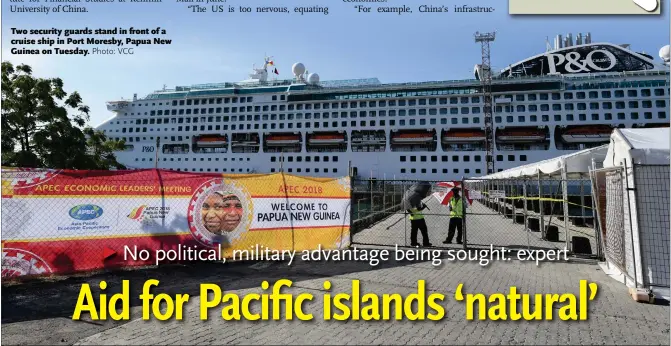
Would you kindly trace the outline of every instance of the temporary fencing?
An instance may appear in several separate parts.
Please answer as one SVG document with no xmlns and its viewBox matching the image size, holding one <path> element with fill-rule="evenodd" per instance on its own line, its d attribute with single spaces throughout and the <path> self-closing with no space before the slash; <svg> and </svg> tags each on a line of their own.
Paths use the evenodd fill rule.
<svg viewBox="0 0 671 346">
<path fill-rule="evenodd" d="M 413 227 L 407 211 L 403 205 L 404 196 L 412 186 L 419 182 L 415 180 L 389 180 L 355 178 L 353 182 L 352 203 L 353 215 L 352 238 L 352 244 L 392 246 L 412 246 L 412 240 Z M 419 199 L 429 207 L 421 211 L 424 222 L 427 226 L 428 240 L 423 238 L 421 230 L 417 229 L 417 235 L 415 239 L 421 244 L 428 241 L 437 246 L 445 239 L 449 224 L 449 216 L 437 198 L 437 185 L 441 182 L 433 181 L 428 183 L 434 187 Z"/>
<path fill-rule="evenodd" d="M 425 181 L 433 186 L 431 191 L 421 201 L 429 207 L 421 212 L 427 229 L 428 241 L 432 247 L 445 248 L 498 248 L 536 250 L 548 250 L 591 257 L 596 257 L 600 242 L 595 225 L 590 180 L 581 178 L 569 179 L 543 177 L 539 180 L 526 178 L 506 179 L 465 179 L 461 181 Z M 404 196 L 412 186 L 421 182 L 413 180 L 383 180 L 358 178 L 353 181 L 353 217 L 352 244 L 391 246 L 426 246 L 420 230 L 415 238 L 409 212 L 401 206 Z M 452 189 L 456 187 L 460 188 L 464 209 L 459 216 L 453 215 L 448 207 L 453 199 Z M 459 239 L 459 225 L 462 230 L 462 238 Z M 451 230 L 455 231 L 450 240 Z"/>
<path fill-rule="evenodd" d="M 471 193 L 472 198 L 476 201 L 473 208 L 467 211 L 468 244 L 473 247 L 494 245 L 514 248 L 566 250 L 570 253 L 596 257 L 599 241 L 594 221 L 590 181 L 586 179 L 571 179 L 553 178 L 533 179 L 529 177 L 520 178 L 479 180 L 475 179 L 465 180 L 464 185 Z"/>
<path fill-rule="evenodd" d="M 671 174 L 669 165 L 637 164 L 630 166 L 626 165 L 593 170 L 591 174 L 596 191 L 600 231 L 603 238 L 603 253 L 608 265 L 615 275 L 622 275 L 626 282 L 633 287 L 645 288 L 658 287 L 669 287 L 670 270 L 669 259 L 669 195 Z"/>
<path fill-rule="evenodd" d="M 133 266 L 142 266 L 191 260 L 213 260 L 230 259 L 237 253 L 239 259 L 266 251 L 329 249 L 349 247 L 351 188 L 349 177 L 331 178 L 302 177 L 282 173 L 241 175 L 204 174 L 157 170 L 107 171 L 44 170 L 37 169 L 2 169 L 2 277 L 59 274 Z"/>
</svg>

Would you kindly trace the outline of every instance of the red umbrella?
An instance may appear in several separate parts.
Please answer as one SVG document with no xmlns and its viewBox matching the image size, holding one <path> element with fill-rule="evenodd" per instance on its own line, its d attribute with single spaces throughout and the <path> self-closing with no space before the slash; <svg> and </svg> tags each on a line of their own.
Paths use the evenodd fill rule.
<svg viewBox="0 0 671 346">
<path fill-rule="evenodd" d="M 443 205 L 448 205 L 453 196 L 453 192 L 452 189 L 456 187 L 460 187 L 462 191 L 462 195 L 468 200 L 469 204 L 472 204 L 472 200 L 469 196 L 468 190 L 461 187 L 461 182 L 457 181 L 451 181 L 447 182 L 439 182 L 435 186 L 444 188 L 444 190 L 434 193 L 434 197 Z"/>
</svg>

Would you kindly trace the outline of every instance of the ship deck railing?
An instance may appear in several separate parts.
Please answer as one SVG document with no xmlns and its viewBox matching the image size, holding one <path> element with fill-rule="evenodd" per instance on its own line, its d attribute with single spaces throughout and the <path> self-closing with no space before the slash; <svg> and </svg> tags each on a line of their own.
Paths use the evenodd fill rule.
<svg viewBox="0 0 671 346">
<path fill-rule="evenodd" d="M 342 83 L 338 86 L 338 81 L 326 81 L 314 86 L 308 85 L 302 90 L 292 90 L 291 94 L 299 94 L 321 92 L 328 92 L 344 90 L 353 91 L 370 91 L 382 89 L 401 88 L 442 87 L 449 86 L 478 86 L 482 82 L 476 79 L 463 79 L 457 80 L 393 83 Z M 645 76 L 656 76 L 669 75 L 669 70 L 645 70 L 641 71 L 633 71 L 593 74 L 571 75 L 521 76 L 496 78 L 492 79 L 492 84 L 516 84 L 522 82 L 578 82 L 583 81 Z M 212 83 L 189 86 L 179 86 L 173 89 L 167 89 L 157 90 L 143 98 L 137 100 L 148 100 L 168 97 L 177 96 L 187 98 L 190 91 L 215 91 L 220 90 L 291 86 L 294 82 L 290 80 L 261 82 L 256 84 L 222 83 Z M 354 81 L 364 81 L 376 79 L 362 79 Z M 664 85 L 669 85 L 668 79 Z M 230 96 L 238 96 L 236 93 Z"/>
</svg>

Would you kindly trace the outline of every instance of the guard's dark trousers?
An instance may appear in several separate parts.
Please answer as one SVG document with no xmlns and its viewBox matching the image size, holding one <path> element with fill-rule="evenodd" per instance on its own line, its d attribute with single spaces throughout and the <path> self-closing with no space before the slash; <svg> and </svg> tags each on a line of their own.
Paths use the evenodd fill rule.
<svg viewBox="0 0 671 346">
<path fill-rule="evenodd" d="M 426 223 L 424 219 L 419 219 L 417 220 L 411 220 L 411 246 L 415 246 L 419 245 L 417 238 L 418 234 L 418 230 L 420 230 L 422 235 L 423 243 L 424 246 L 429 246 L 430 244 L 427 227 Z"/>
<path fill-rule="evenodd" d="M 451 243 L 454 236 L 455 230 L 456 228 L 457 232 L 457 243 L 461 244 L 462 242 L 462 218 L 455 217 L 451 217 L 450 220 L 448 234 L 446 241 L 447 243 Z"/>
</svg>

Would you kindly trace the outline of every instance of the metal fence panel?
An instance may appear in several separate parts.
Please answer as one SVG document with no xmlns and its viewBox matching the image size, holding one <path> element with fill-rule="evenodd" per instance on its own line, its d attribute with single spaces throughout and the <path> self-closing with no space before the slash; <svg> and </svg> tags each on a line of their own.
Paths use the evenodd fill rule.
<svg viewBox="0 0 671 346">
<path fill-rule="evenodd" d="M 422 211 L 426 228 L 428 239 L 424 239 L 421 229 L 417 229 L 417 244 L 413 244 L 413 225 L 406 210 L 402 209 L 402 202 L 404 194 L 412 185 L 419 182 L 414 180 L 385 180 L 356 178 L 353 184 L 354 188 L 352 192 L 352 211 L 353 219 L 351 240 L 353 244 L 388 246 L 401 246 L 405 247 L 417 245 L 421 246 L 444 247 L 464 247 L 453 239 L 453 244 L 442 244 L 446 239 L 449 228 L 450 218 L 446 206 L 441 204 L 441 197 L 440 192 L 445 192 L 438 185 L 443 182 L 433 181 L 427 181 L 433 186 L 423 199 L 428 208 Z"/>
<path fill-rule="evenodd" d="M 431 182 L 434 191 L 423 200 L 429 208 L 423 212 L 427 226 L 429 242 L 433 247 L 494 248 L 566 250 L 570 253 L 578 244 L 584 255 L 596 255 L 600 238 L 595 230 L 590 181 L 586 179 L 545 179 L 539 180 L 527 179 L 486 180 L 469 179 L 455 182 Z M 417 181 L 397 180 L 356 179 L 354 184 L 352 242 L 358 244 L 393 246 L 397 245 L 404 246 L 425 245 L 420 232 L 416 240 L 418 244 L 412 244 L 412 223 L 407 212 L 401 208 L 402 195 Z M 447 204 L 453 186 L 461 186 L 467 207 L 461 220 L 451 220 Z M 462 225 L 462 243 L 458 242 L 458 228 L 450 242 L 448 238 L 451 226 Z"/>
<path fill-rule="evenodd" d="M 481 181 L 477 180 L 465 180 L 464 185 L 473 199 L 472 205 L 466 211 L 467 246 L 475 248 L 488 248 L 492 246 L 496 248 L 504 247 L 511 249 L 538 247 L 536 240 L 527 230 L 526 223 L 529 217 L 533 212 L 524 208 L 524 200 L 525 187 L 528 188 L 528 182 L 523 180 L 506 179 Z"/>
<path fill-rule="evenodd" d="M 634 165 L 634 183 L 638 232 L 640 244 L 643 270 L 642 276 L 644 285 L 669 287 L 670 277 L 669 270 L 669 261 L 670 257 L 669 248 L 670 237 L 669 208 L 669 195 L 670 175 L 669 166 L 649 165 Z"/>
<path fill-rule="evenodd" d="M 572 253 L 590 256 L 597 256 L 600 240 L 597 235 L 591 194 L 592 186 L 589 179 L 566 179 L 552 178 L 534 179 L 528 178 L 507 179 L 467 180 L 463 183 L 473 194 L 480 197 L 467 212 L 468 246 L 504 246 L 510 248 L 546 249 L 567 250 Z"/>
<path fill-rule="evenodd" d="M 625 247 L 626 237 L 624 197 L 625 180 L 621 169 L 618 169 L 610 171 L 602 172 L 605 185 L 605 201 L 602 212 L 605 216 L 604 244 L 606 257 L 621 270 L 626 273 L 629 273 L 628 268 L 633 272 L 633 266 L 627 266 Z"/>
</svg>

